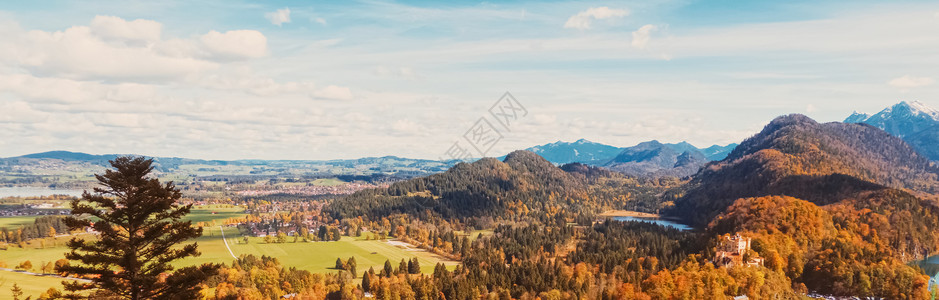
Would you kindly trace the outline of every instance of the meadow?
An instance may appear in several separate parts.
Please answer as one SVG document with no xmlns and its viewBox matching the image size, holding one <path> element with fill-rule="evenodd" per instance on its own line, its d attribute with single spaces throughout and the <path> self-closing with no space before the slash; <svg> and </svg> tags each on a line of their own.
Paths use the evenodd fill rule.
<svg viewBox="0 0 939 300">
<path fill-rule="evenodd" d="M 15 282 L 23 291 L 25 296 L 32 296 L 34 300 L 42 293 L 46 291 L 52 286 L 59 290 L 63 290 L 61 283 L 62 279 L 53 277 L 31 275 L 18 272 L 0 271 L 0 299 L 12 299 L 11 289 Z"/>
<path fill-rule="evenodd" d="M 32 224 L 36 216 L 16 216 L 14 217 L 0 217 L 0 228 L 5 228 L 12 229 L 17 228 L 24 225 Z"/>
<path fill-rule="evenodd" d="M 222 220 L 232 217 L 239 217 L 244 215 L 241 208 L 228 205 L 210 205 L 195 207 L 187 219 L 197 222 L 217 223 L 205 226 L 203 236 L 195 240 L 202 255 L 177 262 L 173 265 L 183 266 L 207 263 L 222 263 L 229 264 L 234 260 L 232 253 L 236 256 L 251 254 L 258 256 L 264 255 L 275 257 L 285 266 L 308 270 L 317 273 L 338 272 L 334 269 L 336 258 L 346 260 L 350 257 L 356 257 L 358 275 L 372 267 L 378 270 L 382 268 L 385 261 L 390 260 L 395 268 L 402 259 L 409 260 L 417 256 L 423 272 L 432 272 L 435 265 L 440 261 L 452 268 L 459 262 L 447 261 L 429 252 L 409 249 L 384 241 L 352 237 L 342 237 L 340 241 L 324 242 L 293 242 L 293 238 L 289 236 L 286 243 L 264 243 L 262 238 L 248 237 L 248 242 L 244 244 L 244 238 L 235 227 L 221 227 Z M 0 250 L 0 263 L 5 263 L 10 269 L 23 261 L 30 260 L 35 267 L 33 271 L 37 271 L 39 264 L 61 259 L 66 251 L 65 242 L 72 237 L 58 237 L 31 241 L 25 248 L 10 247 L 6 250 Z M 36 296 L 53 286 L 59 287 L 59 280 L 54 278 L 34 276 L 8 271 L 0 271 L 0 282 L 7 281 L 0 289 L 0 300 L 9 297 L 8 288 L 14 283 L 19 284 L 27 294 Z M 28 221 L 24 218 L 11 219 L 5 223 L 16 224 Z M 231 254 L 226 246 L 225 240 L 231 250 Z M 223 242 L 222 229 L 226 237 Z"/>
</svg>

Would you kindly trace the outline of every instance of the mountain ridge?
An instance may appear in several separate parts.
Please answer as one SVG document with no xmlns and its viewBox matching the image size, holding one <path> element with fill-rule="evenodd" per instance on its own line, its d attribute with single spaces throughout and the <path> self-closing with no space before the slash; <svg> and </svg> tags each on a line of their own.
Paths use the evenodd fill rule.
<svg viewBox="0 0 939 300">
<path fill-rule="evenodd" d="M 664 176 L 683 177 L 694 174 L 698 168 L 710 161 L 723 159 L 737 144 L 733 143 L 725 146 L 715 145 L 701 149 L 685 141 L 677 143 L 662 143 L 657 140 L 645 141 L 629 147 L 617 147 L 594 142 L 584 139 L 580 139 L 574 142 L 559 141 L 531 147 L 524 149 L 533 152 L 556 164 L 579 163 L 609 168 L 631 176 L 642 177 L 660 177 Z M 681 163 L 678 162 L 681 155 Z"/>
<path fill-rule="evenodd" d="M 839 123 L 819 123 L 803 115 L 794 114 L 779 117 L 767 124 L 762 131 L 744 141 L 729 154 L 723 161 L 710 163 L 694 176 L 688 194 L 676 204 L 673 213 L 687 217 L 693 223 L 704 224 L 737 199 L 773 195 L 785 195 L 797 197 L 821 204 L 833 202 L 837 199 L 856 196 L 861 192 L 881 189 L 885 187 L 933 193 L 939 188 L 937 167 L 902 140 L 870 125 Z"/>
<path fill-rule="evenodd" d="M 902 138 L 919 152 L 934 161 L 939 160 L 939 110 L 934 109 L 918 101 L 901 101 L 873 115 L 855 112 L 845 119 L 844 123 L 860 123 L 867 124 L 886 131 L 892 135 Z"/>
</svg>

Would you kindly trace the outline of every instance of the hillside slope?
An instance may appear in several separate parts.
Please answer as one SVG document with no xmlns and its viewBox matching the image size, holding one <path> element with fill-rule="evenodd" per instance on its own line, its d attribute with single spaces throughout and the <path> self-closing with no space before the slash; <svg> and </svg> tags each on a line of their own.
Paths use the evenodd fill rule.
<svg viewBox="0 0 939 300">
<path fill-rule="evenodd" d="M 596 209 L 582 204 L 587 200 L 584 180 L 562 170 L 538 155 L 528 151 L 521 150 L 510 153 L 503 162 L 490 157 L 471 163 L 460 163 L 446 172 L 396 183 L 387 188 L 362 191 L 330 203 L 328 211 L 336 217 L 383 216 L 399 213 L 418 215 L 427 213 L 445 218 L 468 218 L 482 216 L 512 218 L 527 214 L 531 211 L 548 212 L 564 209 L 576 211 Z"/>
<path fill-rule="evenodd" d="M 836 123 L 820 124 L 802 115 L 787 115 L 773 120 L 759 133 L 743 142 L 723 161 L 710 164 L 699 172 L 692 181 L 687 195 L 677 202 L 671 213 L 699 225 L 706 224 L 739 198 L 773 195 L 786 195 L 808 200 L 821 205 L 832 203 L 865 192 L 881 190 L 887 188 L 897 188 L 916 192 L 935 193 L 939 184 L 935 166 L 900 139 L 869 125 Z"/>
<path fill-rule="evenodd" d="M 738 234 L 753 239 L 753 251 L 765 260 L 764 267 L 785 274 L 800 289 L 831 295 L 902 299 L 920 299 L 928 295 L 926 289 L 928 277 L 919 270 L 910 266 L 909 262 L 935 254 L 939 248 L 939 210 L 932 196 L 937 190 L 937 172 L 932 163 L 899 138 L 866 124 L 820 123 L 801 115 L 788 115 L 773 120 L 759 133 L 743 142 L 723 161 L 710 164 L 694 177 L 685 196 L 678 200 L 668 214 L 683 218 L 704 229 L 719 241 L 724 234 Z"/>
</svg>

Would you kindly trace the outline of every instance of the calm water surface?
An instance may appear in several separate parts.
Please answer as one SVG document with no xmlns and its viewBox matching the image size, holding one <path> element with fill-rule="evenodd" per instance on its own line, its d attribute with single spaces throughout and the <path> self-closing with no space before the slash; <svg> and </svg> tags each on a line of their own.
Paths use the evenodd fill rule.
<svg viewBox="0 0 939 300">
<path fill-rule="evenodd" d="M 656 218 L 650 218 L 630 217 L 626 217 L 614 217 L 611 219 L 618 221 L 625 221 L 646 222 L 673 228 L 684 231 L 685 230 L 690 230 L 693 228 L 689 226 L 668 220 Z"/>
</svg>

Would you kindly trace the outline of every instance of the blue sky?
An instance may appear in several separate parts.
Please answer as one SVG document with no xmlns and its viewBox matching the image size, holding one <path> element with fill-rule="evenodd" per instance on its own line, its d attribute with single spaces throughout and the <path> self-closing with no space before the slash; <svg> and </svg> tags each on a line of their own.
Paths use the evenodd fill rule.
<svg viewBox="0 0 939 300">
<path fill-rule="evenodd" d="M 805 1 L 661 1 L 511 1 L 507 2 L 273 1 L 24 1 L 0 4 L 0 140 L 5 140 L 0 157 L 55 150 L 221 159 L 327 159 L 390 155 L 438 159 L 507 90 L 529 111 L 493 148 L 491 155 L 559 140 L 572 141 L 582 138 L 623 147 L 652 139 L 668 142 L 688 141 L 700 147 L 741 141 L 778 115 L 800 112 L 821 121 L 839 121 L 855 110 L 872 113 L 902 100 L 916 100 L 939 108 L 939 2 Z"/>
</svg>

